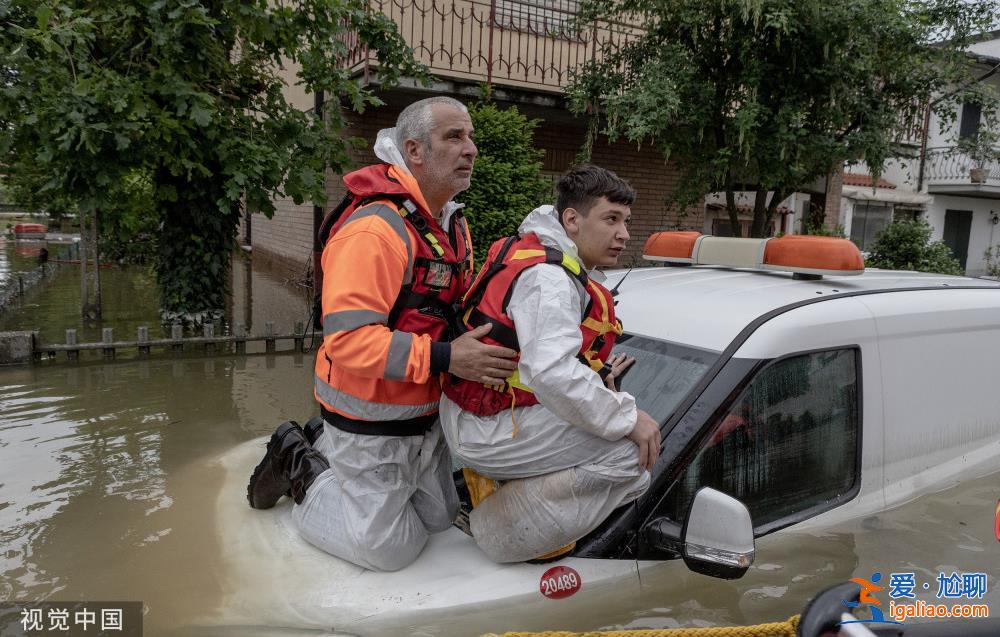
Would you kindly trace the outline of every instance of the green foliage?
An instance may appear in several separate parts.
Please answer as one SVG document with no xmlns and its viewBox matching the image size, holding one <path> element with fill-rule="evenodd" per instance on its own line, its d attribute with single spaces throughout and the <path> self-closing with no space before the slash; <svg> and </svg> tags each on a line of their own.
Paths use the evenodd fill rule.
<svg viewBox="0 0 1000 637">
<path fill-rule="evenodd" d="M 984 252 L 984 256 L 986 267 L 986 276 L 997 278 L 1000 278 L 1000 245 L 995 245 L 987 248 Z"/>
<path fill-rule="evenodd" d="M 893 222 L 878 236 L 870 254 L 866 261 L 867 267 L 897 270 L 909 270 L 945 274 L 962 275 L 964 272 L 959 262 L 954 257 L 949 247 L 940 241 L 930 242 L 932 228 L 924 219 Z"/>
<path fill-rule="evenodd" d="M 938 97 L 932 108 L 946 121 L 954 121 L 955 105 L 974 92 L 986 112 L 994 108 L 997 97 L 972 81 L 979 74 L 963 51 L 975 34 L 988 30 L 999 9 L 996 0 L 969 3 L 953 0 L 584 0 L 582 19 L 632 23 L 642 29 L 634 39 L 585 67 L 567 90 L 575 111 L 602 114 L 608 135 L 636 142 L 653 142 L 682 172 L 676 198 L 681 207 L 701 200 L 707 192 L 752 190 L 774 193 L 769 205 L 755 209 L 754 227 L 762 231 L 773 218 L 777 204 L 794 191 L 803 190 L 846 160 L 864 161 L 876 177 L 896 150 L 896 142 L 905 124 L 919 117 L 921 106 Z"/>
<path fill-rule="evenodd" d="M 38 197 L 65 198 L 82 212 L 111 209 L 134 176 L 149 180 L 150 205 L 132 213 L 164 228 L 156 265 L 166 310 L 183 312 L 222 308 L 227 256 L 242 206 L 271 215 L 275 196 L 325 204 L 325 169 L 341 170 L 347 162 L 347 141 L 340 134 L 344 124 L 340 102 L 357 111 L 381 103 L 370 91 L 361 87 L 339 63 L 349 36 L 378 56 L 380 80 L 391 86 L 403 74 L 425 78 L 390 19 L 369 9 L 366 0 L 299 0 L 289 3 L 266 0 L 0 0 L 0 162 L 20 174 L 39 176 Z M 287 102 L 281 70 L 292 65 L 299 71 L 283 75 L 309 92 L 324 91 L 331 102 L 323 121 Z"/>
<path fill-rule="evenodd" d="M 465 209 L 476 248 L 476 263 L 482 263 L 489 247 L 496 239 L 514 234 L 520 223 L 528 213 L 551 196 L 551 184 L 540 175 L 543 151 L 535 148 L 532 143 L 537 120 L 529 120 L 514 107 L 502 110 L 490 102 L 472 105 L 469 110 L 476 136 L 476 143 L 479 153 L 475 163 L 471 187 L 455 199 L 467 205 Z"/>
<path fill-rule="evenodd" d="M 812 224 L 807 226 L 806 230 L 804 234 L 819 236 L 825 236 L 841 238 L 847 238 L 844 226 L 842 224 L 838 224 L 832 229 L 824 224 Z"/>
<path fill-rule="evenodd" d="M 121 183 L 117 199 L 101 210 L 98 225 L 98 248 L 101 260 L 135 264 L 144 264 L 152 261 L 159 250 L 159 237 L 160 233 L 158 215 L 152 214 L 153 206 L 153 182 L 146 173 L 136 172 L 125 177 Z"/>
</svg>

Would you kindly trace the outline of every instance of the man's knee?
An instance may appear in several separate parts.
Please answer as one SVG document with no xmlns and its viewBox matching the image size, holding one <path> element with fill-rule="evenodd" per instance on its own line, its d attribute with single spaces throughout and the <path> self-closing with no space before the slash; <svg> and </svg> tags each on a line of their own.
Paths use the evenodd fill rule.
<svg viewBox="0 0 1000 637">
<path fill-rule="evenodd" d="M 443 502 L 436 499 L 413 498 L 414 508 L 429 534 L 443 532 L 453 524 L 458 514 L 459 502 L 456 493 L 452 498 L 446 494 Z"/>
<path fill-rule="evenodd" d="M 583 465 L 585 469 L 614 478 L 619 478 L 623 481 L 628 481 L 639 477 L 646 472 L 639 464 L 638 446 L 628 439 L 623 439 L 610 444 L 605 453 L 591 463 Z"/>
<path fill-rule="evenodd" d="M 402 569 L 415 561 L 422 551 L 427 540 L 426 535 L 411 538 L 406 541 L 388 542 L 378 547 L 358 547 L 359 558 L 363 561 L 365 566 L 371 570 L 386 572 L 393 572 Z"/>
</svg>

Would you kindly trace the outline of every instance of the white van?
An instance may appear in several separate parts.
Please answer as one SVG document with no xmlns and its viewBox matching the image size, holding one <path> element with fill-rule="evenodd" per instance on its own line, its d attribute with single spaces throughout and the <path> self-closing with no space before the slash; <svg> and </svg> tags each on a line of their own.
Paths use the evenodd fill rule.
<svg viewBox="0 0 1000 637">
<path fill-rule="evenodd" d="M 611 626 L 731 625 L 780 620 L 794 613 L 819 589 L 851 578 L 907 570 L 928 581 L 936 570 L 998 572 L 1000 561 L 993 535 L 997 490 L 986 476 L 1000 469 L 1000 282 L 897 271 L 864 270 L 835 240 L 805 237 L 764 240 L 723 239 L 667 232 L 647 242 L 648 257 L 687 267 L 652 267 L 608 273 L 626 334 L 615 348 L 638 359 L 621 384 L 663 427 L 663 450 L 647 495 L 624 507 L 579 543 L 572 555 L 551 564 L 494 565 L 458 527 L 434 536 L 417 562 L 398 573 L 372 573 L 322 553 L 299 539 L 290 519 L 290 501 L 268 511 L 251 511 L 242 498 L 246 477 L 260 455 L 263 440 L 241 446 L 223 458 L 229 477 L 219 504 L 220 531 L 229 564 L 230 596 L 213 628 L 320 629 L 339 635 L 472 634 L 510 630 L 580 630 Z M 928 507 L 955 512 L 954 522 L 921 529 Z M 976 492 L 942 491 L 956 485 L 976 485 Z"/>
</svg>

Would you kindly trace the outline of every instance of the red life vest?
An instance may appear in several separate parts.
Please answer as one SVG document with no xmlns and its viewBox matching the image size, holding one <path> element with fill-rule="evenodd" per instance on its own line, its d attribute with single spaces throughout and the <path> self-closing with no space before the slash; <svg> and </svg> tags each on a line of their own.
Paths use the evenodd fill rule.
<svg viewBox="0 0 1000 637">
<path fill-rule="evenodd" d="M 345 175 L 343 179 L 348 191 L 338 206 L 328 213 L 320 227 L 314 254 L 314 328 L 322 330 L 322 291 L 323 287 L 322 252 L 328 242 L 357 210 L 373 204 L 384 204 L 401 216 L 410 234 L 418 238 L 412 264 L 412 276 L 404 284 L 388 317 L 387 325 L 391 329 L 429 335 L 436 341 L 445 340 L 448 328 L 455 320 L 455 307 L 468 287 L 473 268 L 471 239 L 467 222 L 459 209 L 454 213 L 447 234 L 428 212 L 418 206 L 405 186 L 389 174 L 389 165 L 381 164 L 366 167 Z"/>
<path fill-rule="evenodd" d="M 507 316 L 506 311 L 515 282 L 521 273 L 529 267 L 543 263 L 560 265 L 566 273 L 580 283 L 590 298 L 580 324 L 582 343 L 577 358 L 603 377 L 608 373 L 605 364 L 613 348 L 616 336 L 622 334 L 622 326 L 615 316 L 612 293 L 590 278 L 579 262 L 558 250 L 542 245 L 534 233 L 519 237 L 510 237 L 496 241 L 490 248 L 487 259 L 463 301 L 461 327 L 468 330 L 490 322 L 494 326 L 482 342 L 499 345 L 516 350 L 520 350 L 513 321 Z M 443 386 L 444 393 L 461 408 L 481 416 L 493 415 L 507 409 L 538 404 L 538 400 L 530 388 L 520 383 L 516 370 L 503 386 L 485 385 L 452 376 Z"/>
</svg>

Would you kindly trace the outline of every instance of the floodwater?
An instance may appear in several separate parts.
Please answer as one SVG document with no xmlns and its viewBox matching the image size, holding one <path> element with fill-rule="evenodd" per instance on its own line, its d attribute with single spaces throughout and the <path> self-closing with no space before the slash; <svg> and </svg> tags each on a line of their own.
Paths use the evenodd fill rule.
<svg viewBox="0 0 1000 637">
<path fill-rule="evenodd" d="M 0 370 L 0 554 L 0 600 L 142 600 L 147 607 L 146 635 L 156 635 L 212 608 L 221 601 L 213 556 L 219 551 L 213 518 L 221 473 L 212 460 L 236 443 L 268 433 L 285 418 L 306 419 L 314 410 L 311 394 L 312 360 L 307 356 L 286 355 L 145 361 L 8 368 Z"/>
<path fill-rule="evenodd" d="M 66 329 L 76 329 L 78 343 L 102 341 L 102 328 L 113 327 L 115 340 L 134 340 L 139 326 L 148 326 L 150 339 L 170 337 L 170 327 L 161 325 L 159 314 L 159 294 L 153 271 L 146 266 L 101 267 L 102 321 L 83 322 L 81 318 L 80 268 L 75 264 L 59 264 L 47 280 L 29 289 L 26 294 L 0 313 L 0 331 L 37 330 L 43 344 L 64 344 Z M 237 254 L 232 261 L 229 280 L 229 302 L 217 334 L 230 332 L 232 324 L 243 323 L 251 334 L 264 334 L 264 322 L 274 322 L 275 334 L 291 334 L 298 321 L 308 326 L 311 307 L 308 288 L 286 274 L 258 264 L 250 258 Z M 42 244 L 0 239 L 0 286 L 11 283 L 18 272 L 31 272 L 37 269 L 37 254 L 27 248 L 38 249 Z M 48 248 L 54 260 L 61 247 L 53 245 Z"/>
<path fill-rule="evenodd" d="M 255 612 L 233 603 L 240 598 L 225 544 L 238 538 L 221 536 L 219 498 L 242 500 L 243 479 L 234 493 L 222 493 L 226 475 L 219 459 L 247 441 L 267 435 L 284 419 L 304 421 L 314 414 L 311 355 L 262 356 L 133 360 L 0 368 L 0 601 L 143 601 L 145 635 L 210 635 L 213 618 Z M 747 624 L 783 620 L 800 611 L 809 597 L 827 586 L 856 577 L 870 579 L 874 573 L 915 572 L 919 582 L 934 582 L 938 572 L 987 573 L 990 588 L 983 602 L 1000 609 L 1000 553 L 993 529 L 999 475 L 974 480 L 880 515 L 845 522 L 827 530 L 758 539 L 755 564 L 743 579 L 730 582 L 693 574 L 680 561 L 641 567 L 639 594 L 629 587 L 558 617 L 534 603 L 522 613 L 448 617 L 408 628 L 399 634 L 468 635 L 512 629 L 515 616 L 519 629 L 580 630 Z M 43 341 L 61 342 L 65 328 L 81 330 L 80 341 L 99 340 L 101 326 L 112 326 L 130 336 L 138 325 L 158 326 L 153 278 L 142 268 L 102 271 L 105 284 L 105 323 L 81 327 L 78 316 L 79 284 L 77 268 L 67 265 L 0 319 L 0 329 L 40 329 Z M 279 333 L 306 319 L 308 300 L 301 289 L 279 276 L 236 259 L 232 277 L 233 298 L 225 320 L 259 326 L 273 320 Z M 247 627 L 226 634 L 301 634 L 298 630 L 279 630 L 299 617 L 251 617 Z M 918 598 L 934 603 L 933 589 Z M 6 622 L 18 619 L 0 616 L 0 635 Z M 247 582 L 258 589 L 267 582 Z"/>
</svg>

